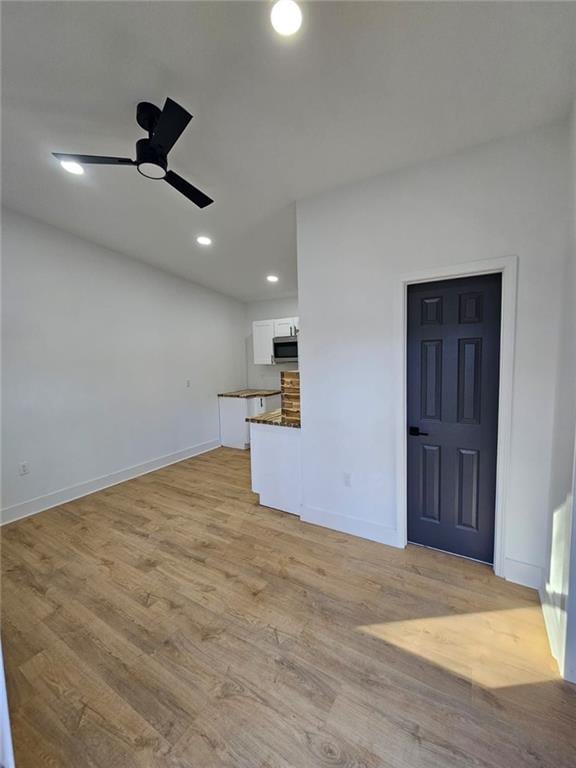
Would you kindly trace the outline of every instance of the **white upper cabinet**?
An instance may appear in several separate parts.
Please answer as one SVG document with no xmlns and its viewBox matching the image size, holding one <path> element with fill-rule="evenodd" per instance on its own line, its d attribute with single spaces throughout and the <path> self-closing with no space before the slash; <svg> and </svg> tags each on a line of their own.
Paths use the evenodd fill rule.
<svg viewBox="0 0 576 768">
<path fill-rule="evenodd" d="M 254 321 L 253 324 L 253 338 L 254 364 L 274 364 L 273 337 L 295 336 L 299 330 L 299 317 L 284 318 Z"/>
<path fill-rule="evenodd" d="M 294 319 L 290 317 L 291 318 L 274 319 L 274 337 L 281 337 L 295 335 L 293 334 L 294 324 Z"/>
<path fill-rule="evenodd" d="M 274 320 L 253 321 L 253 342 L 254 364 L 273 364 L 273 339 L 275 334 L 274 329 Z"/>
</svg>

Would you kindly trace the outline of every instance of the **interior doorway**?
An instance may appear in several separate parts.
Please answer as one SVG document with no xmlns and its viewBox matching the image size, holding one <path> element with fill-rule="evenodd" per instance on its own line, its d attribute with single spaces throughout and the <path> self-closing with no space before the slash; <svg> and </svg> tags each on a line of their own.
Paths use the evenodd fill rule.
<svg viewBox="0 0 576 768">
<path fill-rule="evenodd" d="M 409 541 L 489 563 L 493 563 L 495 522 L 501 318 L 501 273 L 408 285 L 407 341 L 407 500 Z"/>
</svg>

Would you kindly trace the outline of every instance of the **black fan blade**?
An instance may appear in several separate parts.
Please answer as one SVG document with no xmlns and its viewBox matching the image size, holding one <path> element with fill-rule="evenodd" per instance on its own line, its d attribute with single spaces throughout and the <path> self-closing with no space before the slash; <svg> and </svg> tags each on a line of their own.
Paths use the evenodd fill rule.
<svg viewBox="0 0 576 768">
<path fill-rule="evenodd" d="M 198 206 L 198 207 L 203 208 L 214 202 L 212 199 L 177 174 L 172 171 L 168 171 L 165 177 L 165 181 L 169 183 L 174 188 Z"/>
<path fill-rule="evenodd" d="M 52 153 L 54 157 L 62 161 L 71 161 L 83 164 L 121 165 L 134 165 L 134 161 L 129 158 L 125 158 L 102 156 L 82 155 L 76 154 L 56 153 Z"/>
<path fill-rule="evenodd" d="M 167 98 L 150 141 L 149 146 L 165 155 L 167 155 L 173 146 L 181 135 L 192 118 L 192 115 L 170 98 Z"/>
</svg>

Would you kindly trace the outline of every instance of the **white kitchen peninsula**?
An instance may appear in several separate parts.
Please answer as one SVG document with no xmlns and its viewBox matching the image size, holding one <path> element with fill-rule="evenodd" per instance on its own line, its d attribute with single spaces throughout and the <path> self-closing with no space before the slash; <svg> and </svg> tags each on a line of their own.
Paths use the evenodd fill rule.
<svg viewBox="0 0 576 768">
<path fill-rule="evenodd" d="M 281 376 L 281 409 L 254 415 L 247 419 L 250 425 L 252 490 L 260 495 L 260 504 L 294 514 L 300 515 L 301 499 L 301 475 L 300 442 L 301 438 L 300 395 L 300 379 L 298 371 L 282 371 Z"/>
<path fill-rule="evenodd" d="M 279 410 L 273 412 L 250 418 L 251 467 L 252 491 L 260 495 L 260 504 L 294 514 L 300 515 L 301 495 L 300 428 L 298 424 L 286 422 Z"/>
</svg>

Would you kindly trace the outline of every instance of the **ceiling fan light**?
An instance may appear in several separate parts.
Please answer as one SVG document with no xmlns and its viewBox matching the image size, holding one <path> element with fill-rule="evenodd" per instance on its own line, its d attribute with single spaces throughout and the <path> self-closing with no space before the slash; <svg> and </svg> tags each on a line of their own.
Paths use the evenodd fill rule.
<svg viewBox="0 0 576 768">
<path fill-rule="evenodd" d="M 155 179 L 163 179 L 166 175 L 166 169 L 160 165 L 155 163 L 144 161 L 146 162 L 139 163 L 137 167 L 140 174 L 148 178 Z"/>
<path fill-rule="evenodd" d="M 72 161 L 61 161 L 60 163 L 62 168 L 68 172 L 75 175 L 83 175 L 84 171 L 83 167 L 79 163 Z"/>
</svg>

